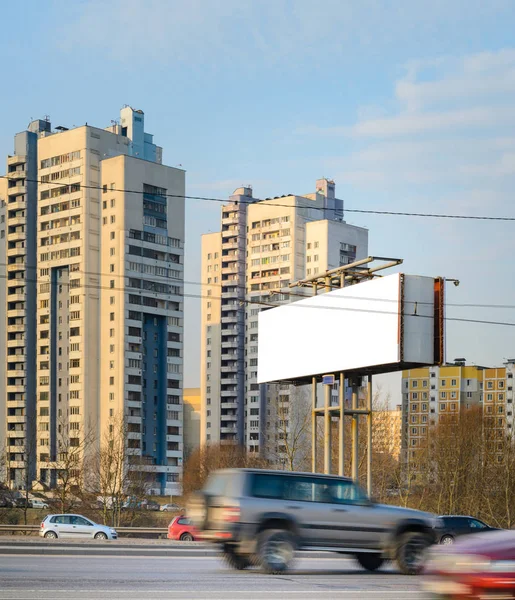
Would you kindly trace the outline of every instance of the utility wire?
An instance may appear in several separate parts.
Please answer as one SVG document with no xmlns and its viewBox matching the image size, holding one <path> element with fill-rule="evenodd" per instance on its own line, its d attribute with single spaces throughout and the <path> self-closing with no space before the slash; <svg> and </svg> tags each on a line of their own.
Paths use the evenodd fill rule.
<svg viewBox="0 0 515 600">
<path fill-rule="evenodd" d="M 72 273 L 95 277 L 104 277 L 112 279 L 129 278 L 144 278 L 146 274 L 159 279 L 156 283 L 170 282 L 170 284 L 203 286 L 207 288 L 231 287 L 244 292 L 250 297 L 246 285 L 235 285 L 229 281 L 225 283 L 210 283 L 198 281 L 194 281 L 163 275 L 147 274 L 137 271 L 129 271 L 125 273 L 111 273 L 95 271 L 78 270 Z M 515 310 L 515 304 L 450 303 L 445 301 L 445 307 L 462 308 L 469 308 Z M 269 292 L 271 302 L 273 302 L 273 296 L 281 294 L 306 299 L 316 297 L 310 294 L 303 294 L 284 289 L 260 291 Z M 375 298 L 345 295 L 344 300 L 397 303 L 397 299 L 387 298 Z M 36 276 L 36 279 L 24 279 L 19 281 L 19 288 L 24 282 L 35 283 L 49 283 L 49 279 L 43 279 L 43 276 Z M 323 294 L 327 300 L 340 300 L 340 296 Z M 432 302 L 417 301 L 417 305 L 426 305 L 433 306 Z M 38 266 L 29 267 L 25 266 L 25 270 L 30 271 L 39 270 Z M 0 267 L 6 267 L 17 263 L 10 263 L 0 262 Z M 166 292 L 157 292 L 150 290 L 141 290 L 151 293 L 159 293 L 166 294 Z M 123 289 L 137 290 L 140 288 L 130 288 L 126 285 Z M 198 298 L 206 297 L 216 299 L 216 297 L 199 295 Z M 17 279 L 12 279 L 8 281 L 16 283 Z M 283 302 L 276 306 L 284 306 Z M 352 286 L 347 286 L 347 290 Z M 190 297 L 198 297 L 194 295 Z"/>
<path fill-rule="evenodd" d="M 343 212 L 362 214 L 389 216 L 400 216 L 445 219 L 512 222 L 515 221 L 515 217 L 505 216 L 471 215 L 438 213 L 431 213 L 400 211 L 377 210 L 355 209 L 345 208 Z M 277 207 L 292 208 L 292 205 L 276 202 L 270 202 L 279 198 L 267 200 L 260 199 L 246 200 L 239 199 L 233 202 L 228 199 L 200 196 L 173 194 L 168 193 L 161 195 L 164 197 L 214 202 L 226 204 L 237 204 L 261 206 L 272 206 Z M 118 192 L 130 194 L 144 194 L 144 191 L 119 188 L 107 189 L 107 192 Z M 74 184 L 65 184 L 62 182 L 44 182 L 39 179 L 33 179 L 25 178 L 25 181 L 29 182 L 61 186 Z M 335 209 L 316 206 L 310 206 L 308 204 L 297 207 L 326 212 L 334 212 Z M 103 191 L 103 187 L 84 184 L 76 182 L 82 188 Z M 302 196 L 296 196 L 301 199 L 305 199 L 309 203 L 309 199 Z M 1 175 L 0 178 L 8 178 L 7 175 Z"/>
<path fill-rule="evenodd" d="M 386 311 L 346 307 L 309 305 L 310 304 L 288 303 L 283 303 L 279 304 L 255 299 L 242 299 L 236 298 L 235 301 L 241 305 L 246 305 L 265 306 L 269 308 L 304 308 L 322 310 L 332 310 L 373 314 L 391 315 L 400 316 L 401 313 L 394 311 Z M 212 296 L 197 294 L 185 294 L 187 293 L 176 294 L 164 292 L 159 292 L 137 288 L 104 286 L 99 284 L 93 284 L 81 283 L 80 286 L 71 288 L 79 294 L 81 289 L 85 289 L 104 290 L 114 292 L 119 291 L 131 294 L 148 294 L 174 296 L 181 298 L 188 298 L 212 300 L 222 300 L 222 296 Z M 444 317 L 445 321 L 461 322 L 515 327 L 515 322 L 493 321 L 478 319 L 472 319 L 457 317 Z M 433 319 L 433 316 L 406 313 L 402 313 L 402 316 L 410 316 L 418 318 L 426 318 Z M 70 289 L 70 282 L 60 282 L 59 285 L 66 286 Z M 22 281 L 37 282 L 39 279 L 25 279 Z M 7 279 L 8 276 L 1 274 L 0 278 Z M 146 306 L 138 304 L 134 304 L 135 307 Z M 137 308 L 133 309 L 137 312 Z"/>
</svg>

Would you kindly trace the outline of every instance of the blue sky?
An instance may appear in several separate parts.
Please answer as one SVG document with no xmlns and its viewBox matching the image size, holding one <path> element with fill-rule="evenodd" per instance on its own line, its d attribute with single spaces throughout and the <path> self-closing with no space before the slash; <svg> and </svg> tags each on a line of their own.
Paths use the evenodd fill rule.
<svg viewBox="0 0 515 600">
<path fill-rule="evenodd" d="M 241 184 L 252 184 L 256 197 L 312 192 L 318 176 L 334 177 L 338 194 L 349 208 L 432 211 L 472 214 L 514 215 L 513 198 L 515 167 L 515 3 L 510 0 L 397 1 L 377 0 L 55 0 L 22 0 L 1 6 L 3 27 L 0 48 L 4 57 L 4 86 L 0 102 L 3 125 L 0 129 L 0 155 L 12 152 L 12 134 L 25 128 L 30 119 L 49 114 L 54 125 L 109 124 L 124 103 L 145 110 L 147 129 L 164 148 L 164 162 L 187 169 L 187 190 L 190 195 L 225 197 Z M 461 285 L 448 291 L 450 303 L 515 304 L 513 224 L 347 215 L 347 221 L 370 228 L 370 250 L 372 254 L 403 257 L 405 272 L 459 278 Z M 495 364 L 515 354 L 514 327 L 448 323 L 448 357 L 463 356 L 477 364 Z M 219 204 L 188 200 L 186 280 L 199 281 L 201 233 L 219 229 Z M 187 300 L 185 385 L 198 385 L 199 301 Z M 447 316 L 515 322 L 515 310 L 452 307 Z M 199 293 L 199 287 L 189 285 L 188 293 Z"/>
</svg>

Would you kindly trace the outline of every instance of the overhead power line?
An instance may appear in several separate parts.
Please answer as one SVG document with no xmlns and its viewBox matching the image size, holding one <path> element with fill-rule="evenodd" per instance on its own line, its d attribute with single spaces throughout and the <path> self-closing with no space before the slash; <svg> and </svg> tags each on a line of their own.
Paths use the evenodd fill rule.
<svg viewBox="0 0 515 600">
<path fill-rule="evenodd" d="M 265 306 L 271 308 L 305 308 L 317 310 L 332 310 L 372 314 L 393 315 L 399 315 L 398 311 L 386 311 L 358 308 L 354 307 L 328 306 L 322 306 L 305 304 L 301 304 L 296 302 L 288 303 L 276 303 L 250 298 L 235 298 L 235 302 L 245 305 Z M 181 298 L 189 298 L 222 301 L 222 296 L 211 296 L 199 294 L 193 294 L 181 293 L 177 294 L 165 292 L 160 292 L 138 288 L 109 286 L 97 284 L 89 284 L 81 282 L 80 286 L 72 288 L 77 294 L 82 289 L 104 290 L 112 292 L 122 292 L 129 293 L 134 295 L 151 294 L 162 296 L 175 296 Z M 446 321 L 493 325 L 515 327 L 515 322 L 495 321 L 457 317 L 443 317 Z M 406 313 L 402 316 L 413 316 L 419 318 L 433 318 L 432 316 Z M 41 278 L 30 279 L 26 278 L 24 282 L 41 282 Z M 71 286 L 69 282 L 60 282 L 59 285 L 66 286 Z M 7 279 L 8 275 L 2 274 L 0 278 Z M 135 311 L 138 311 L 137 307 L 143 305 L 135 304 Z M 79 270 L 75 273 L 80 274 Z M 48 280 L 43 283 L 49 283 Z"/>
<path fill-rule="evenodd" d="M 438 213 L 415 212 L 403 211 L 345 208 L 343 212 L 358 214 L 362 214 L 386 216 L 399 216 L 425 218 L 465 220 L 507 222 L 511 222 L 515 221 L 515 216 L 466 215 L 462 214 Z M 271 201 L 280 200 L 280 198 L 275 198 L 268 200 L 259 199 L 245 200 L 239 199 L 236 203 L 263 207 L 266 206 L 292 208 L 292 205 Z M 231 200 L 212 197 L 172 194 L 168 193 L 163 195 L 164 197 L 230 204 Z M 143 190 L 135 190 L 120 188 L 107 189 L 107 192 L 117 192 L 131 194 L 143 194 Z M 41 183 L 58 186 L 66 185 L 62 181 L 58 182 L 43 182 L 37 179 L 33 179 L 25 178 L 27 182 Z M 326 212 L 334 211 L 335 209 L 316 206 L 310 206 L 307 204 L 300 207 Z M 80 188 L 103 191 L 102 186 L 89 185 L 80 183 Z M 7 175 L 1 175 L 0 178 L 7 178 Z M 299 198 L 304 198 L 303 196 L 296 196 Z M 305 198 L 308 203 L 310 199 Z"/>
<path fill-rule="evenodd" d="M 248 291 L 245 285 L 234 285 L 233 282 L 221 283 L 211 283 L 189 280 L 163 275 L 155 275 L 151 274 L 152 279 L 156 279 L 156 283 L 161 283 L 170 282 L 170 284 L 203 286 L 207 288 L 213 288 L 230 287 L 245 291 L 248 297 Z M 111 279 L 130 278 L 144 278 L 145 273 L 137 271 L 129 271 L 125 273 L 118 273 L 95 271 L 78 270 L 73 272 L 79 275 L 83 275 L 97 277 L 107 277 Z M 460 308 L 470 308 L 515 310 L 515 304 L 494 304 L 472 303 L 453 303 L 445 302 L 445 307 Z M 311 294 L 303 294 L 285 289 L 276 290 L 261 290 L 269 293 L 271 302 L 273 300 L 273 296 L 281 294 L 295 297 L 299 299 L 307 299 L 315 297 Z M 397 303 L 397 299 L 387 298 L 373 298 L 345 294 L 345 300 Z M 19 286 L 23 286 L 23 282 L 40 283 L 48 283 L 50 279 L 43 279 L 43 276 L 36 276 L 35 279 L 28 278 L 20 281 Z M 25 270 L 30 271 L 35 271 L 41 268 L 37 266 L 29 267 L 25 266 Z M 331 300 L 338 300 L 339 296 L 325 295 L 326 299 Z M 433 305 L 432 302 L 417 301 L 417 305 Z M 0 262 L 0 267 L 5 267 L 16 263 L 11 263 Z M 162 293 L 149 290 L 142 290 L 151 293 Z M 139 288 L 130 288 L 127 287 L 119 289 L 127 289 L 136 290 Z M 281 302 L 278 306 L 283 306 L 285 302 Z M 10 282 L 17 282 L 13 278 Z M 205 297 L 199 294 L 198 298 Z M 351 287 L 356 286 L 347 286 L 347 290 Z M 212 296 L 204 296 L 208 299 Z"/>
</svg>

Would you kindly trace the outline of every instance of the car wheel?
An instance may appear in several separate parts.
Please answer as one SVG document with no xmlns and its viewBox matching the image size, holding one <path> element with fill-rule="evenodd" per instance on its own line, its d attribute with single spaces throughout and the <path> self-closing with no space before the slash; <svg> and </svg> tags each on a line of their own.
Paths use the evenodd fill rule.
<svg viewBox="0 0 515 600">
<path fill-rule="evenodd" d="M 370 553 L 362 553 L 356 555 L 356 559 L 363 568 L 369 571 L 375 571 L 379 569 L 383 564 L 384 560 L 380 554 Z"/>
<path fill-rule="evenodd" d="M 101 540 L 107 540 L 108 538 L 107 534 L 103 532 L 99 532 L 94 535 L 94 539 Z"/>
<path fill-rule="evenodd" d="M 454 538 L 450 535 L 445 535 L 441 538 L 440 543 L 440 544 L 445 545 L 452 545 L 454 542 Z"/>
<path fill-rule="evenodd" d="M 428 536 L 418 532 L 407 532 L 401 538 L 397 549 L 396 558 L 399 569 L 403 574 L 410 575 L 415 575 L 420 573 L 424 566 L 427 555 L 427 550 L 430 545 L 430 540 Z"/>
<path fill-rule="evenodd" d="M 223 559 L 229 568 L 239 570 L 243 570 L 249 567 L 251 563 L 245 556 L 239 555 L 234 552 L 235 551 L 226 547 L 225 546 L 222 556 Z"/>
<path fill-rule="evenodd" d="M 290 568 L 294 558 L 295 550 L 295 545 L 293 536 L 287 531 L 283 530 L 266 530 L 260 534 L 258 542 L 258 558 L 262 569 L 265 573 L 272 574 L 276 574 L 284 572 Z"/>
<path fill-rule="evenodd" d="M 47 531 L 44 536 L 45 538 L 52 539 L 57 539 L 57 533 L 53 531 Z"/>
<path fill-rule="evenodd" d="M 188 532 L 184 532 L 180 537 L 180 540 L 183 541 L 188 542 L 192 542 L 194 539 L 192 534 Z"/>
</svg>

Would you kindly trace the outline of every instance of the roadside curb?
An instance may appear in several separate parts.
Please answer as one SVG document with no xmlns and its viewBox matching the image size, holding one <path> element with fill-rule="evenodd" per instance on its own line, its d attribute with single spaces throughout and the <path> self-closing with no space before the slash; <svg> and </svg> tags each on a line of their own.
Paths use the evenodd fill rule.
<svg viewBox="0 0 515 600">
<path fill-rule="evenodd" d="M 69 546 L 65 544 L 55 546 L 30 544 L 18 545 L 0 545 L 0 555 L 31 555 L 64 556 L 93 556 L 106 557 L 110 556 L 121 557 L 139 556 L 152 557 L 184 557 L 195 558 L 216 557 L 220 555 L 219 550 L 208 548 L 160 548 L 152 549 L 148 547 L 117 547 L 99 546 L 95 547 L 89 546 Z M 303 552 L 299 555 L 304 558 L 330 558 L 333 553 L 323 552 Z"/>
</svg>

